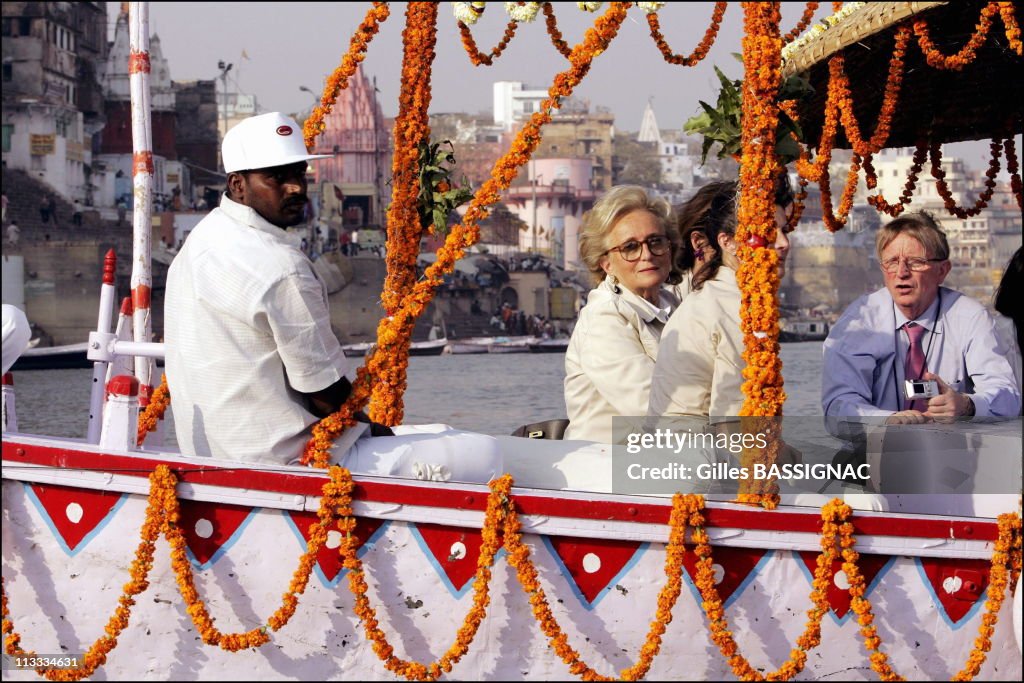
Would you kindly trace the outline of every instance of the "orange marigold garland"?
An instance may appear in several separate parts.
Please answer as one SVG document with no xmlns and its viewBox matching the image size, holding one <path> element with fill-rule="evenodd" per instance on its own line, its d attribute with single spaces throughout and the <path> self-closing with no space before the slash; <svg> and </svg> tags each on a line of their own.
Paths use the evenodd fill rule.
<svg viewBox="0 0 1024 683">
<path fill-rule="evenodd" d="M 142 446 L 147 434 L 155 430 L 159 421 L 163 419 L 170 404 L 170 397 L 166 375 L 163 374 L 159 385 L 150 397 L 150 402 L 139 416 L 137 435 L 137 446 Z"/>
<path fill-rule="evenodd" d="M 813 18 L 814 14 L 818 10 L 819 2 L 806 2 L 806 7 L 797 25 L 783 37 L 783 44 L 787 45 L 797 38 L 807 27 Z"/>
<path fill-rule="evenodd" d="M 150 475 L 150 495 L 143 524 L 140 531 L 141 540 L 129 570 L 130 581 L 125 584 L 114 613 L 108 621 L 104 636 L 99 637 L 84 654 L 80 668 L 63 670 L 42 668 L 35 670 L 50 681 L 75 681 L 90 677 L 105 663 L 108 655 L 116 646 L 119 635 L 128 626 L 135 597 L 145 591 L 149 587 L 148 576 L 152 568 L 156 542 L 163 522 L 163 498 L 159 491 L 167 484 L 159 468 Z M 9 617 L 6 592 L 2 597 L 2 628 L 5 639 L 5 652 L 12 656 L 30 656 L 35 653 L 23 650 L 20 646 L 20 635 L 15 632 L 13 623 Z"/>
<path fill-rule="evenodd" d="M 987 590 L 986 611 L 979 626 L 979 634 L 974 647 L 963 669 L 950 680 L 957 681 L 971 681 L 979 672 L 992 646 L 991 640 L 1007 590 L 1017 581 L 1021 554 L 1021 516 L 1016 513 L 1003 513 L 998 518 L 999 533 L 994 549 L 989 577 L 989 585 Z"/>
<path fill-rule="evenodd" d="M 455 642 L 441 658 L 428 665 L 399 658 L 378 624 L 375 611 L 369 602 L 362 563 L 357 554 L 358 541 L 352 534 L 356 524 L 352 506 L 353 482 L 349 470 L 335 466 L 330 469 L 331 481 L 330 485 L 337 501 L 338 527 L 344 538 L 340 551 L 348 574 L 349 587 L 355 599 L 354 612 L 362 623 L 367 638 L 372 642 L 374 651 L 388 670 L 409 680 L 435 680 L 443 673 L 449 672 L 467 652 L 485 616 L 489 601 L 489 587 L 493 562 L 501 544 L 501 530 L 504 526 L 512 482 L 510 475 L 492 481 L 482 532 L 482 541 L 474 584 L 473 604 L 458 631 Z"/>
<path fill-rule="evenodd" d="M 672 64 L 687 66 L 693 66 L 704 59 L 717 37 L 724 14 L 728 6 L 728 2 L 716 2 L 710 25 L 701 41 L 689 56 L 683 56 L 672 51 L 660 30 L 660 24 L 657 12 L 649 12 L 646 16 L 650 29 L 650 34 L 666 61 Z"/>
<path fill-rule="evenodd" d="M 928 141 L 921 141 L 916 147 L 913 157 L 913 163 L 908 171 L 907 178 L 904 188 L 899 200 L 894 204 L 888 203 L 880 191 L 877 195 L 868 196 L 867 201 L 878 211 L 886 214 L 894 218 L 900 215 L 906 208 L 912 200 L 920 172 L 927 158 L 929 146 Z M 865 157 L 864 165 L 867 187 L 873 190 L 877 185 L 877 178 L 870 157 Z"/>
<path fill-rule="evenodd" d="M 945 207 L 950 214 L 959 218 L 964 219 L 977 215 L 986 207 L 994 192 L 996 181 L 1000 168 L 999 158 L 1003 147 L 1003 141 L 999 138 L 993 138 L 990 143 L 990 149 L 992 156 L 986 175 L 985 188 L 978 197 L 973 207 L 969 208 L 962 207 L 957 204 L 951 190 L 945 180 L 946 173 L 941 166 L 941 145 L 936 142 L 930 146 L 931 174 L 935 178 L 937 191 L 944 201 Z"/>
<path fill-rule="evenodd" d="M 481 186 L 459 225 L 450 231 L 443 246 L 438 251 L 436 261 L 428 267 L 421 278 L 405 296 L 391 298 L 401 301 L 397 310 L 385 305 L 391 315 L 382 320 L 378 327 L 377 351 L 366 361 L 367 377 L 374 380 L 374 401 L 386 407 L 376 413 L 371 405 L 371 415 L 376 421 L 387 423 L 401 417 L 400 395 L 404 389 L 409 338 L 414 320 L 430 302 L 444 275 L 453 269 L 455 261 L 464 255 L 464 249 L 479 240 L 479 221 L 488 215 L 485 208 L 499 200 L 500 192 L 511 185 L 520 169 L 529 159 L 540 140 L 539 129 L 551 119 L 551 111 L 572 94 L 575 87 L 586 75 L 594 58 L 602 53 L 617 34 L 630 3 L 612 3 L 608 9 L 586 33 L 582 42 L 573 49 L 569 68 L 556 76 L 548 97 L 517 135 L 509 152 L 496 162 L 489 179 Z M 322 430 L 319 435 L 320 446 L 308 447 L 306 460 L 312 460 L 313 451 L 324 453 L 328 430 Z M 334 423 L 350 419 L 356 399 L 351 399 L 335 417 Z M 409 200 L 411 222 L 418 221 L 415 199 L 417 194 L 414 187 Z M 402 371 L 385 373 L 383 368 L 399 363 Z M 402 148 L 396 134 L 396 164 Z M 418 252 L 418 232 L 415 246 L 404 251 Z M 416 254 L 412 253 L 411 262 L 414 267 Z M 414 148 L 413 152 L 418 160 L 418 149 Z"/>
<path fill-rule="evenodd" d="M 1022 181 L 1019 164 L 1016 152 L 1014 135 L 1010 134 L 1004 139 L 1004 154 L 1006 161 L 1007 172 L 1009 173 L 1011 190 L 1015 197 L 1019 207 L 1024 209 L 1024 186 L 1022 186 Z"/>
<path fill-rule="evenodd" d="M 1024 56 L 1024 43 L 1021 38 L 1021 30 L 1016 18 L 1015 13 L 1014 3 L 1008 1 L 998 2 L 1000 14 L 1005 27 L 1005 32 L 1011 49 L 1019 56 Z"/>
<path fill-rule="evenodd" d="M 312 150 L 316 139 L 325 129 L 324 118 L 329 114 L 337 100 L 338 93 L 348 85 L 348 81 L 365 57 L 366 50 L 379 29 L 379 25 L 389 17 L 390 11 L 387 2 L 373 2 L 364 19 L 351 39 L 349 49 L 339 65 L 327 80 L 321 99 L 321 104 L 315 107 L 303 126 L 304 139 L 307 149 Z"/>
<path fill-rule="evenodd" d="M 928 65 L 934 68 L 948 70 L 962 70 L 964 66 L 974 61 L 977 55 L 977 50 L 985 41 L 991 27 L 994 15 L 1001 10 L 998 2 L 989 2 L 981 11 L 975 31 L 964 47 L 954 55 L 946 55 L 940 52 L 931 39 L 927 20 L 923 18 L 917 19 L 913 24 L 914 31 L 918 39 L 918 44 L 925 58 Z"/>
<path fill-rule="evenodd" d="M 552 2 L 544 2 L 542 7 L 545 18 L 546 28 L 553 45 L 567 60 L 571 56 L 572 49 L 563 38 L 557 24 Z"/>
<path fill-rule="evenodd" d="M 730 665 L 739 680 L 772 681 L 786 681 L 799 674 L 806 667 L 807 653 L 821 644 L 821 620 L 829 610 L 828 593 L 833 577 L 833 564 L 838 555 L 836 540 L 839 532 L 838 519 L 842 504 L 839 500 L 834 500 L 822 507 L 821 552 L 817 559 L 811 595 L 813 606 L 807 613 L 809 618 L 804 631 L 798 638 L 788 660 L 774 672 L 763 674 L 742 655 L 729 628 L 721 598 L 716 587 L 712 554 L 701 508 L 691 514 L 689 524 L 694 529 L 693 538 L 697 569 L 695 581 L 703 599 L 702 605 L 708 618 L 710 636 Z"/>
<path fill-rule="evenodd" d="M 268 628 L 275 631 L 286 625 L 294 613 L 298 603 L 298 596 L 304 592 L 319 552 L 327 538 L 327 523 L 336 504 L 326 492 L 322 499 L 318 515 L 321 523 L 310 526 L 311 537 L 291 581 L 287 592 L 282 595 L 282 604 L 265 624 L 241 633 L 222 633 L 216 626 L 196 588 L 190 561 L 187 554 L 187 544 L 179 525 L 180 509 L 175 490 L 177 479 L 167 466 L 159 466 L 153 474 L 163 482 L 156 493 L 162 497 L 163 521 L 161 529 L 171 548 L 171 562 L 181 594 L 198 633 L 204 643 L 217 646 L 232 652 L 244 649 L 258 647 L 269 641 Z"/>
<path fill-rule="evenodd" d="M 905 65 L 904 59 L 911 32 L 910 27 L 906 24 L 901 24 L 896 31 L 894 50 L 890 63 L 882 104 L 874 132 L 870 139 L 864 141 L 854 112 L 849 80 L 845 72 L 845 59 L 841 53 L 834 56 L 830 62 L 830 78 L 838 79 L 840 116 L 848 139 L 853 150 L 862 156 L 876 153 L 885 147 L 901 89 Z"/>
<path fill-rule="evenodd" d="M 385 310 L 400 325 L 391 339 L 384 340 L 390 321 L 383 319 L 378 328 L 378 356 L 386 360 L 373 373 L 375 380 L 368 412 L 374 421 L 387 425 L 399 425 L 404 414 L 403 396 L 407 379 L 408 351 L 414 319 L 396 314 L 404 298 L 410 293 L 417 278 L 416 262 L 423 230 L 418 211 L 420 145 L 429 142 L 430 131 L 428 112 L 431 99 L 431 78 L 437 35 L 438 3 L 414 2 L 407 5 L 405 29 L 403 33 L 403 55 L 399 110 L 394 126 L 394 144 L 392 200 L 387 212 L 386 275 L 381 299 Z"/>
<path fill-rule="evenodd" d="M 569 672 L 585 681 L 605 681 L 614 680 L 599 673 L 581 659 L 580 654 L 569 644 L 567 635 L 561 628 L 552 612 L 544 591 L 540 584 L 536 568 L 530 560 L 530 549 L 522 542 L 521 524 L 513 502 L 509 501 L 505 520 L 504 535 L 509 565 L 516 569 L 517 577 L 523 590 L 528 596 L 533 613 L 542 631 L 549 639 L 551 649 L 569 666 Z M 620 672 L 621 680 L 639 680 L 646 675 L 654 659 L 660 652 L 661 640 L 672 617 L 671 612 L 681 591 L 682 556 L 685 551 L 684 541 L 688 518 L 704 506 L 702 496 L 684 496 L 677 493 L 673 498 L 673 507 L 670 519 L 670 539 L 666 550 L 665 571 L 667 580 L 658 597 L 658 609 L 636 663 Z"/>
<path fill-rule="evenodd" d="M 484 65 L 491 66 L 494 60 L 500 56 L 516 33 L 519 23 L 511 19 L 507 25 L 504 33 L 498 44 L 487 54 L 482 53 L 477 46 L 470 27 L 462 21 L 457 22 L 459 29 L 463 47 L 469 56 L 472 63 L 476 66 Z"/>
<path fill-rule="evenodd" d="M 740 198 L 737 235 L 741 265 L 737 274 L 741 297 L 741 328 L 744 334 L 744 359 L 747 365 L 743 372 L 745 401 L 739 414 L 745 416 L 780 416 L 785 399 L 778 342 L 779 321 L 777 295 L 779 283 L 778 256 L 773 246 L 776 236 L 774 217 L 774 183 L 779 169 L 775 149 L 778 108 L 776 99 L 781 80 L 780 3 L 743 3 L 744 14 L 743 62 L 745 69 L 742 99 L 742 156 L 740 162 Z M 769 449 L 744 450 L 743 465 L 751 469 L 756 462 L 773 463 L 779 447 L 778 419 L 758 421 L 756 429 L 759 433 L 772 432 Z M 776 507 L 778 500 L 775 483 L 743 481 L 738 500 Z"/>
</svg>

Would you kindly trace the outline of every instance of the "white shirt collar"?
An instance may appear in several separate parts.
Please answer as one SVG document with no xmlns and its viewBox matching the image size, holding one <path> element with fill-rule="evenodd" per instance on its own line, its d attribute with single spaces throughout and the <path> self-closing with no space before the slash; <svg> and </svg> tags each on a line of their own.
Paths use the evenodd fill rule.
<svg viewBox="0 0 1024 683">
<path fill-rule="evenodd" d="M 662 323 L 666 323 L 678 302 L 673 294 L 663 287 L 659 292 L 659 305 L 654 304 L 642 297 L 635 294 L 625 286 L 618 284 L 620 292 L 616 294 L 621 300 L 635 310 L 640 317 L 647 323 L 657 320 Z M 610 278 L 605 277 L 600 286 L 610 292 L 615 294 Z"/>
<path fill-rule="evenodd" d="M 291 233 L 269 222 L 252 208 L 233 201 L 225 193 L 221 199 L 219 207 L 228 217 L 238 222 L 268 234 L 276 240 L 293 247 L 299 248 L 301 244 L 301 238 L 299 234 Z"/>
</svg>

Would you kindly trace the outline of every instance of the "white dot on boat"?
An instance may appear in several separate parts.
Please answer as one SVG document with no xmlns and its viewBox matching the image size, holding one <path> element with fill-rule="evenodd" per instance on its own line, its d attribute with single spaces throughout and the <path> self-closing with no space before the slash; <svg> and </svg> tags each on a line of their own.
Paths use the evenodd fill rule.
<svg viewBox="0 0 1024 683">
<path fill-rule="evenodd" d="M 590 573 L 595 573 L 601 568 L 601 560 L 595 553 L 587 553 L 582 560 L 582 565 L 585 572 Z"/>
<path fill-rule="evenodd" d="M 451 545 L 449 556 L 449 560 L 460 560 L 466 557 L 467 551 L 466 546 L 461 542 L 456 542 Z"/>
<path fill-rule="evenodd" d="M 195 533 L 201 538 L 207 539 L 213 535 L 214 528 L 212 523 L 206 519 L 201 519 L 196 522 L 195 529 Z"/>
<path fill-rule="evenodd" d="M 340 532 L 336 530 L 332 530 L 328 532 L 325 544 L 328 549 L 335 549 L 340 547 L 342 539 L 342 536 Z"/>
<path fill-rule="evenodd" d="M 944 591 L 948 594 L 953 594 L 957 592 L 962 588 L 963 582 L 961 578 L 953 576 L 955 577 L 948 577 L 943 580 L 942 586 Z"/>
<path fill-rule="evenodd" d="M 712 567 L 714 574 L 714 582 L 716 585 L 720 584 L 723 580 L 725 576 L 725 571 L 723 566 L 719 564 L 715 563 Z"/>
<path fill-rule="evenodd" d="M 69 503 L 66 508 L 66 515 L 69 521 L 75 524 L 79 523 L 83 516 L 83 509 L 79 503 Z"/>
<path fill-rule="evenodd" d="M 848 578 L 846 573 L 842 570 L 835 573 L 833 581 L 836 587 L 842 590 L 848 590 L 850 586 Z"/>
</svg>

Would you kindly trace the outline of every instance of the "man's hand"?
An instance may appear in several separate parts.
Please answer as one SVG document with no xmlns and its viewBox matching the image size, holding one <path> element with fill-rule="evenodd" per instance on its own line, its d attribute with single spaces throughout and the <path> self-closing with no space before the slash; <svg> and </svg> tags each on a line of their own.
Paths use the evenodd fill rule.
<svg viewBox="0 0 1024 683">
<path fill-rule="evenodd" d="M 358 411 L 353 415 L 358 422 L 368 423 L 370 426 L 370 434 L 375 437 L 380 436 L 394 436 L 393 430 L 388 426 L 372 421 L 364 411 Z"/>
<path fill-rule="evenodd" d="M 922 379 L 936 381 L 940 391 L 939 395 L 929 399 L 925 415 L 941 422 L 951 422 L 956 418 L 971 413 L 972 402 L 968 395 L 956 392 L 937 375 L 926 371 Z"/>
<path fill-rule="evenodd" d="M 903 411 L 895 412 L 886 419 L 885 424 L 889 425 L 922 424 L 931 421 L 929 416 L 916 410 L 905 410 Z"/>
</svg>

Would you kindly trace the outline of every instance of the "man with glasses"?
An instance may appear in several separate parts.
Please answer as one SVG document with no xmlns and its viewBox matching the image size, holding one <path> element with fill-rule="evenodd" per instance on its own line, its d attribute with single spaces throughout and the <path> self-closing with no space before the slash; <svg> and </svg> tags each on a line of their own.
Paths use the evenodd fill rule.
<svg viewBox="0 0 1024 683">
<path fill-rule="evenodd" d="M 1019 413 L 1021 397 L 1004 349 L 996 336 L 993 320 L 982 304 L 942 285 L 951 268 L 947 238 L 930 215 L 923 212 L 903 215 L 878 231 L 876 249 L 886 286 L 853 302 L 833 328 L 825 342 L 821 400 L 824 414 L 829 417 L 885 418 L 886 424 L 911 424 L 973 416 L 1015 416 Z M 935 381 L 937 395 L 921 398 L 907 395 L 905 380 Z"/>
</svg>

